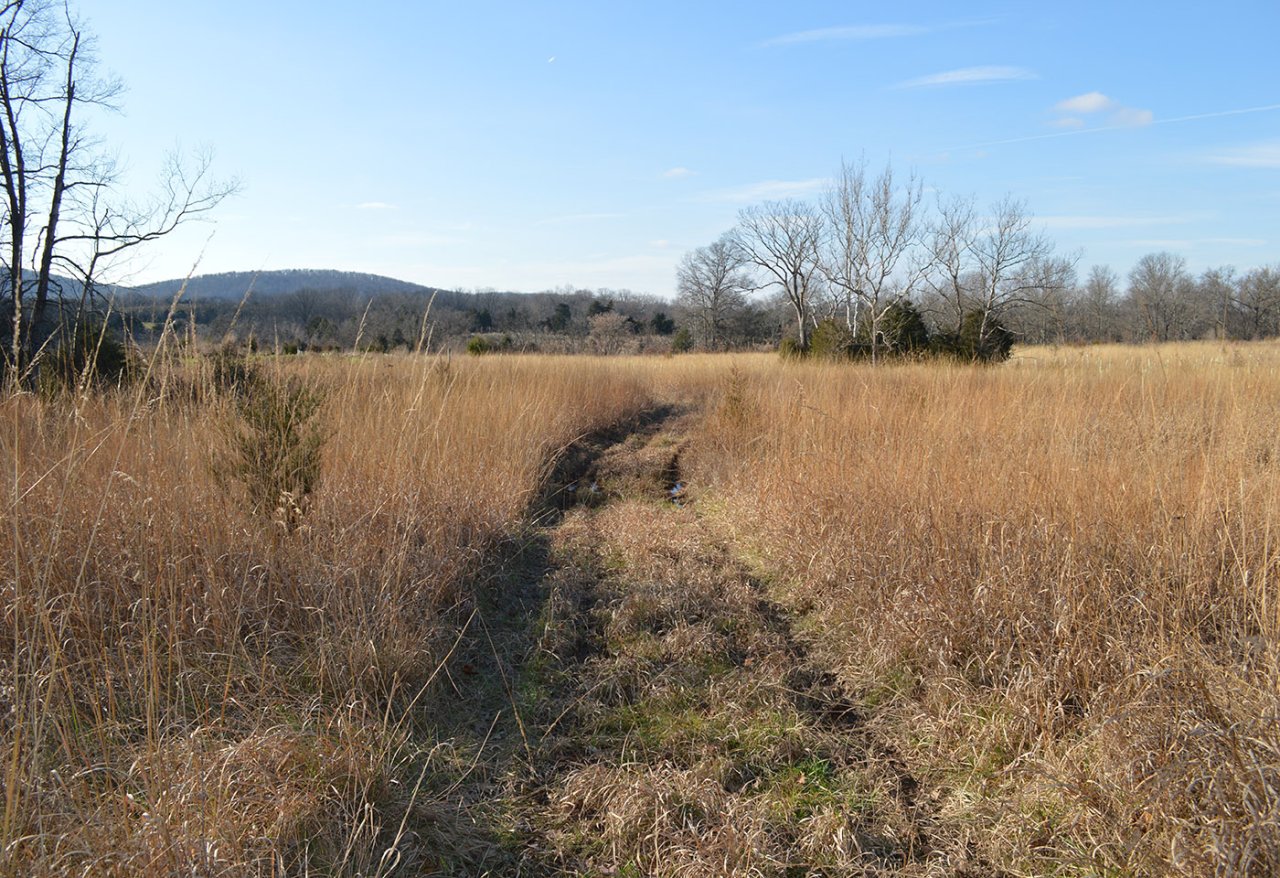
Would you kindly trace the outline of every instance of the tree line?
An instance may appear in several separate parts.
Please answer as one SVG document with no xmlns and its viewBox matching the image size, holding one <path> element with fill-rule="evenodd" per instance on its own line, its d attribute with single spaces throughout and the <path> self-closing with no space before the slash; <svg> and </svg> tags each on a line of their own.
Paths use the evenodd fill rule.
<svg viewBox="0 0 1280 878">
<path fill-rule="evenodd" d="M 741 210 L 736 226 L 722 237 L 685 255 L 676 273 L 676 302 L 623 289 L 562 288 L 530 294 L 430 290 L 369 275 L 337 287 L 338 273 L 304 272 L 274 279 L 286 286 L 304 276 L 322 286 L 263 295 L 272 279 L 245 300 L 204 297 L 197 278 L 180 305 L 169 287 L 149 295 L 113 291 L 104 281 L 121 259 L 219 205 L 238 185 L 211 179 L 209 156 L 170 157 L 153 194 L 140 199 L 124 191 L 115 159 L 89 132 L 94 113 L 113 110 L 121 85 L 99 72 L 92 39 L 67 4 L 51 0 L 0 0 L 0 379 L 33 387 L 43 360 L 76 374 L 114 332 L 146 344 L 165 328 L 210 344 L 240 343 L 291 349 L 419 349 L 424 343 L 474 349 L 629 352 L 786 346 L 798 352 L 831 351 L 878 359 L 925 348 L 983 357 L 1003 356 L 1013 342 L 1159 341 L 1194 338 L 1259 338 L 1280 335 L 1280 265 L 1237 272 L 1227 266 L 1192 275 L 1183 259 L 1170 253 L 1148 254 L 1123 279 L 1106 267 L 1093 267 L 1081 282 L 1075 257 L 1059 255 L 1023 203 L 1009 197 L 981 209 L 971 198 L 926 198 L 921 180 L 846 162 L 820 199 L 770 201 Z"/>
<path fill-rule="evenodd" d="M 194 337 L 207 346 L 233 345 L 293 351 L 357 349 L 376 352 L 417 349 L 421 345 L 460 350 L 473 340 L 477 351 L 506 350 L 613 353 L 628 350 L 670 350 L 678 328 L 670 302 L 626 289 L 565 287 L 536 293 L 427 289 L 384 291 L 385 283 L 370 286 L 357 279 L 337 277 L 335 285 L 306 286 L 260 296 L 257 286 L 241 299 L 194 297 L 181 303 L 172 323 L 180 337 Z M 131 292 L 117 294 L 116 309 L 125 316 L 133 337 L 142 343 L 154 340 L 168 309 L 173 290 L 158 290 L 151 294 Z"/>
<path fill-rule="evenodd" d="M 256 287 L 246 300 L 196 297 L 182 304 L 173 323 L 177 333 L 215 346 L 230 343 L 285 350 L 414 350 L 421 341 L 452 349 L 612 353 L 775 348 L 799 337 L 796 298 L 780 288 L 760 294 L 761 280 L 729 235 L 685 255 L 680 266 L 676 302 L 626 289 L 563 287 L 531 294 L 486 289 L 385 292 L 350 282 L 260 295 Z M 856 265 L 844 265 L 842 283 L 830 283 L 822 273 L 812 275 L 803 301 L 807 346 L 819 355 L 853 350 L 868 358 L 918 352 L 933 344 L 963 356 L 1002 356 L 1014 344 L 1166 341 L 1201 338 L 1253 339 L 1280 336 L 1280 265 L 1244 271 L 1216 267 L 1194 276 L 1179 255 L 1157 252 L 1143 257 L 1126 278 L 1098 265 L 1079 280 L 1069 258 L 998 284 L 965 276 L 954 253 L 942 278 L 910 277 L 912 296 L 883 267 L 862 287 Z M 143 343 L 159 331 L 173 293 L 161 295 L 118 294 L 112 323 Z M 1006 268 L 1014 256 L 990 246 L 988 261 Z"/>
<path fill-rule="evenodd" d="M 1196 275 L 1188 270 L 1185 258 L 1171 252 L 1156 252 L 1142 256 L 1124 280 L 1107 266 L 1093 266 L 1081 282 L 1047 294 L 1010 314 L 1010 324 L 1027 343 L 1067 343 L 1100 341 L 1155 342 L 1211 338 L 1253 340 L 1280 336 L 1280 264 L 1259 266 L 1242 272 L 1231 266 L 1211 267 Z"/>
<path fill-rule="evenodd" d="M 1013 340 L 1035 343 L 1077 343 L 1101 341 L 1163 341 L 1209 337 L 1247 339 L 1280 336 L 1280 266 L 1259 267 L 1240 273 L 1227 266 L 1192 275 L 1182 257 L 1169 253 L 1148 253 L 1129 273 L 1126 287 L 1109 267 L 1095 265 L 1080 282 L 1076 255 L 1059 255 L 1024 203 L 1009 196 L 981 209 L 973 198 L 940 196 L 927 202 L 919 178 L 898 179 L 890 166 L 872 176 L 864 163 L 844 163 L 826 191 L 815 201 L 792 199 L 765 202 L 740 210 L 736 226 L 714 242 L 686 253 L 677 270 L 677 313 L 694 334 L 698 347 L 723 350 L 743 343 L 735 328 L 755 293 L 763 291 L 790 313 L 789 348 L 801 352 L 834 347 L 873 360 L 919 348 L 924 337 L 933 337 L 949 352 L 982 359 L 1006 355 Z"/>
</svg>

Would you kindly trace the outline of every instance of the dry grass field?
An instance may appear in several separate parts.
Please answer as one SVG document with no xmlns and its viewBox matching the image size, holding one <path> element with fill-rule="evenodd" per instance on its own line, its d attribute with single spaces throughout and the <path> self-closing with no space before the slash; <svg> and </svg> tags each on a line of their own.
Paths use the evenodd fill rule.
<svg viewBox="0 0 1280 878">
<path fill-rule="evenodd" d="M 510 357 L 309 357 L 262 361 L 259 389 L 306 382 L 324 399 L 306 430 L 280 441 L 318 449 L 318 480 L 308 496 L 267 497 L 252 486 L 273 441 L 244 432 L 256 409 L 207 362 L 169 364 L 134 388 L 69 397 L 13 396 L 0 404 L 6 519 L 0 529 L 2 875 L 821 874 L 1059 875 L 1264 874 L 1280 870 L 1280 346 L 1199 344 L 1156 348 L 1028 349 L 1003 366 L 802 364 L 762 355 L 657 359 Z"/>
<path fill-rule="evenodd" d="M 693 475 L 722 506 L 715 515 L 742 540 L 809 642 L 866 710 L 867 721 L 936 798 L 937 813 L 959 823 L 981 855 L 1013 874 L 1268 874 L 1280 868 L 1280 689 L 1280 347 L 1203 345 L 1030 351 L 995 370 L 910 364 L 880 370 L 746 365 L 733 378 L 701 441 Z"/>
<path fill-rule="evenodd" d="M 234 412 L 188 365 L 173 375 L 196 385 L 162 400 L 153 386 L 75 400 L 16 397 L 4 402 L 0 451 L 6 473 L 0 723 L 4 798 L 0 859 L 5 874 L 374 874 L 395 864 L 378 861 L 405 823 L 426 758 L 412 727 L 413 707 L 467 619 L 477 570 L 519 536 L 550 458 L 576 435 L 631 415 L 646 403 L 644 386 L 623 366 L 586 360 L 315 359 L 280 367 L 324 390 L 322 477 L 297 527 L 272 510 L 255 515 L 236 483 L 224 484 L 213 473 Z"/>
</svg>

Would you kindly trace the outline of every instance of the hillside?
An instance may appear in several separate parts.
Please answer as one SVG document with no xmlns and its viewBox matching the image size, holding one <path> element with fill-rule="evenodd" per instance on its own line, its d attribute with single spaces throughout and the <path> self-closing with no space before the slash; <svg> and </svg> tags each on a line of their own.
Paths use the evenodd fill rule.
<svg viewBox="0 0 1280 878">
<path fill-rule="evenodd" d="M 193 325 L 202 337 L 218 341 L 234 329 L 240 338 L 255 336 L 304 349 L 353 347 L 359 339 L 376 351 L 412 347 L 419 337 L 426 314 L 430 314 L 429 328 L 436 342 L 465 339 L 474 333 L 491 333 L 508 339 L 503 343 L 528 349 L 577 349 L 590 332 L 593 316 L 613 312 L 621 317 L 623 338 L 635 348 L 641 335 L 670 336 L 675 330 L 671 305 L 662 299 L 625 290 L 567 288 L 532 293 L 444 290 L 377 275 L 333 270 L 296 269 L 256 273 L 244 271 L 197 276 L 188 281 L 176 325 Z M 130 334 L 143 342 L 161 323 L 170 301 L 184 281 L 176 279 L 120 289 L 114 308 L 131 323 Z M 752 338 L 769 339 L 776 321 L 764 320 Z M 668 350 L 669 340 L 658 345 Z"/>
<path fill-rule="evenodd" d="M 395 293 L 429 293 L 433 288 L 380 275 L 357 272 L 319 269 L 288 269 L 272 271 L 236 271 L 195 276 L 187 282 L 186 299 L 241 299 L 250 287 L 256 297 L 272 296 L 308 290 L 316 291 L 351 290 L 367 295 Z M 173 279 L 132 287 L 131 291 L 145 297 L 170 297 L 183 283 L 183 279 Z"/>
</svg>

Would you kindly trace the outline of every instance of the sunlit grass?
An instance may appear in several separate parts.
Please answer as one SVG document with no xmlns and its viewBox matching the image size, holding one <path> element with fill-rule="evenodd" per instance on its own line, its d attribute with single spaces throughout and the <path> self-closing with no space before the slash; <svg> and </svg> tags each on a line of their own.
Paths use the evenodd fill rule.
<svg viewBox="0 0 1280 878">
<path fill-rule="evenodd" d="M 750 362 L 724 383 L 720 412 L 709 421 L 693 471 L 728 501 L 720 515 L 745 537 L 790 604 L 808 615 L 804 630 L 848 687 L 876 706 L 876 722 L 917 770 L 976 799 L 961 811 L 980 829 L 984 854 L 1021 871 L 1039 872 L 1061 863 L 1131 874 L 1267 871 L 1280 867 L 1279 607 L 1280 445 L 1280 346 L 1199 344 L 1156 348 L 1029 349 L 1002 368 L 904 364 L 882 369 Z"/>
<path fill-rule="evenodd" d="M 1199 345 L 1025 349 L 1003 366 L 786 364 L 769 355 L 620 358 L 337 356 L 263 361 L 324 392 L 321 479 L 298 522 L 253 512 L 241 492 L 213 475 L 235 409 L 182 362 L 164 382 L 76 399 L 17 396 L 0 403 L 0 447 L 6 510 L 0 541 L 4 649 L 0 650 L 0 775 L 3 779 L 0 872 L 13 873 L 355 874 L 434 868 L 440 864 L 378 861 L 403 832 L 446 832 L 420 805 L 440 753 L 416 733 L 414 708 L 469 618 L 485 567 L 522 538 L 551 458 L 575 437 L 661 400 L 677 400 L 703 414 L 679 461 L 695 507 L 796 615 L 793 629 L 867 711 L 869 726 L 937 796 L 939 818 L 970 827 L 977 853 L 1012 872 L 1259 873 L 1280 869 L 1280 570 L 1280 432 L 1280 345 Z M 681 731 L 654 726 L 657 741 Z"/>
<path fill-rule="evenodd" d="M 553 454 L 577 435 L 635 412 L 648 402 L 644 387 L 621 366 L 584 360 L 534 359 L 454 360 L 407 356 L 263 363 L 307 382 L 324 393 L 322 478 L 297 528 L 253 511 L 242 493 L 212 475 L 234 409 L 207 388 L 168 397 L 130 390 L 76 400 L 19 396 L 4 402 L 0 452 L 6 475 L 3 599 L 4 649 L 0 656 L 4 802 L 0 862 L 6 872 L 214 873 L 309 868 L 368 875 L 375 866 L 360 859 L 392 842 L 421 771 L 405 712 L 430 679 L 466 617 L 471 591 L 499 544 L 517 538 Z M 194 369 L 180 364 L 167 386 L 187 388 Z"/>
</svg>

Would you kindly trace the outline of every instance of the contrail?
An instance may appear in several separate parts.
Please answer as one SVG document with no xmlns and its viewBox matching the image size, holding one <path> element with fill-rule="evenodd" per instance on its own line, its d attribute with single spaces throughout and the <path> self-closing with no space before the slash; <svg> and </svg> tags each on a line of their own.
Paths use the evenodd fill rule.
<svg viewBox="0 0 1280 878">
<path fill-rule="evenodd" d="M 1273 104 L 1264 106 L 1205 113 L 1154 121 L 1150 124 L 1163 124 L 1190 121 L 1208 118 L 1222 117 L 1280 110 L 1280 104 Z"/>
<path fill-rule="evenodd" d="M 1147 127 L 1207 119 L 1275 111 L 1280 110 L 1280 103 L 1261 106 L 1204 113 L 1154 120 L 1145 126 L 1113 125 L 1019 137 L 948 148 L 939 152 L 957 151 L 1043 140 L 1121 130 L 1132 130 L 1136 127 Z"/>
</svg>

